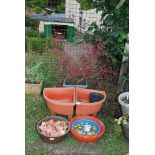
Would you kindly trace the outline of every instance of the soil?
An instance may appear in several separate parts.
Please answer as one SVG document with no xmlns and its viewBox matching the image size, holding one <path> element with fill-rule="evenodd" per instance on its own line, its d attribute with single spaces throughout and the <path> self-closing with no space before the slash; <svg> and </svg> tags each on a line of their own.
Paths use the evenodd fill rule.
<svg viewBox="0 0 155 155">
<path fill-rule="evenodd" d="M 59 143 L 55 145 L 52 145 L 52 148 L 50 144 L 44 144 L 44 147 L 47 151 L 47 155 L 97 155 L 97 144 L 95 143 L 77 143 L 77 146 L 72 149 L 72 151 L 68 150 L 68 147 L 66 146 L 64 146 L 64 142 L 60 143 Z"/>
</svg>

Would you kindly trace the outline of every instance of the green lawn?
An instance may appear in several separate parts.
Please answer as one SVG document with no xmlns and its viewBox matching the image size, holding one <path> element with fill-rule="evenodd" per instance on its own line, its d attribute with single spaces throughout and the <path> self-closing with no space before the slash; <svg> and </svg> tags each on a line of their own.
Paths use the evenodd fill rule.
<svg viewBox="0 0 155 155">
<path fill-rule="evenodd" d="M 36 125 L 39 120 L 47 116 L 50 116 L 50 113 L 46 106 L 45 102 L 42 96 L 32 95 L 26 95 L 26 107 L 25 111 L 26 111 L 25 121 L 26 127 L 25 131 L 26 135 L 25 134 L 26 146 L 26 155 L 57 155 L 61 154 L 62 155 L 67 155 L 79 153 L 79 155 L 126 155 L 128 152 L 128 143 L 124 137 L 121 130 L 121 127 L 114 122 L 114 118 L 109 113 L 105 115 L 104 116 L 104 111 L 110 111 L 110 105 L 107 101 L 104 107 L 103 105 L 103 112 L 100 112 L 97 117 L 104 122 L 106 127 L 106 131 L 103 138 L 101 138 L 98 142 L 92 143 L 80 143 L 69 134 L 68 134 L 66 138 L 63 142 L 56 144 L 46 144 L 42 142 L 36 130 Z"/>
</svg>

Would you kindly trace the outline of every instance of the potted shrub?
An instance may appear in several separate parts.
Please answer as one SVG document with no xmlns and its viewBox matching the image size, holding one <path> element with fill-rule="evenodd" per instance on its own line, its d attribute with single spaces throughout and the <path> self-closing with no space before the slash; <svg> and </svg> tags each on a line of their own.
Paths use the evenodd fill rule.
<svg viewBox="0 0 155 155">
<path fill-rule="evenodd" d="M 129 92 L 125 92 L 121 93 L 118 97 L 118 101 L 121 106 L 122 112 L 124 115 L 125 113 L 129 114 Z"/>
<path fill-rule="evenodd" d="M 117 119 L 114 120 L 118 123 L 116 124 L 118 124 L 122 126 L 122 130 L 124 135 L 127 139 L 128 141 L 129 139 L 129 115 L 128 114 L 124 114 L 124 115 L 120 117 Z"/>
<path fill-rule="evenodd" d="M 25 88 L 26 94 L 40 94 L 41 92 L 43 80 L 43 74 L 40 70 L 40 65 L 42 64 L 41 62 L 39 63 L 34 64 L 31 66 L 26 66 L 26 70 L 24 71 L 26 71 Z"/>
<path fill-rule="evenodd" d="M 54 49 L 50 51 L 57 56 L 57 62 L 55 63 L 55 67 L 59 73 L 63 78 L 64 76 L 63 85 L 65 87 L 78 87 L 85 88 L 89 87 L 89 82 L 87 81 L 95 82 L 94 78 L 95 79 L 106 76 L 107 75 L 114 75 L 114 73 L 110 63 L 104 63 L 104 66 L 101 61 L 100 59 L 99 61 L 99 54 L 96 53 L 93 49 L 86 53 L 81 56 L 80 55 L 80 59 L 75 57 L 75 58 L 71 55 L 62 50 L 56 49 Z"/>
</svg>

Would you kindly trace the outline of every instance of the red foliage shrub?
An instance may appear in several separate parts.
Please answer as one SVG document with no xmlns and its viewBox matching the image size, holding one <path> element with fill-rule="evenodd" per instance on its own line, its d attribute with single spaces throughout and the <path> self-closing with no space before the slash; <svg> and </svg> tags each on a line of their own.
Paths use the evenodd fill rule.
<svg viewBox="0 0 155 155">
<path fill-rule="evenodd" d="M 86 53 L 81 56 L 80 60 L 76 60 L 70 55 L 64 51 L 63 50 L 55 49 L 51 51 L 54 54 L 58 56 L 58 60 L 56 64 L 55 65 L 56 68 L 59 72 L 62 75 L 66 78 L 73 79 L 73 80 L 79 77 L 83 79 L 99 78 L 115 74 L 113 67 L 112 62 L 106 60 L 104 63 L 102 58 L 105 57 L 104 46 L 104 44 L 102 43 L 98 43 L 95 47 L 94 49 L 88 50 L 90 51 Z"/>
</svg>

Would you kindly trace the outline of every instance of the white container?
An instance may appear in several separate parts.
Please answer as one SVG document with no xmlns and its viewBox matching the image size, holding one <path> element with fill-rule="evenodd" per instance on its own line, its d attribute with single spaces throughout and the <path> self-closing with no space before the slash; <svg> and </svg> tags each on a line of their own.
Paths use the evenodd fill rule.
<svg viewBox="0 0 155 155">
<path fill-rule="evenodd" d="M 124 102 L 123 100 L 125 99 L 129 100 L 129 92 L 123 92 L 125 93 L 121 93 L 118 97 L 118 101 L 121 106 L 122 110 L 122 113 L 125 114 L 129 114 L 129 104 Z"/>
</svg>

